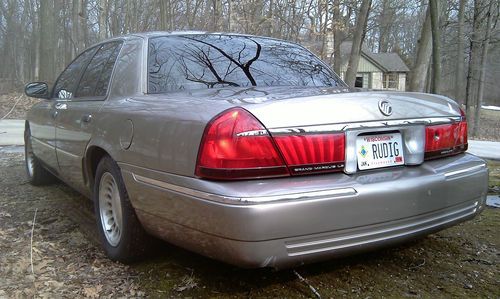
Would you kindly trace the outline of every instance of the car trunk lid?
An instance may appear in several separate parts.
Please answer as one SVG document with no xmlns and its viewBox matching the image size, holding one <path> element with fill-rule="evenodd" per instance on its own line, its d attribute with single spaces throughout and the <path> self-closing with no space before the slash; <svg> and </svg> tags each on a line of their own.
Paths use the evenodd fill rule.
<svg viewBox="0 0 500 299">
<path fill-rule="evenodd" d="M 444 97 L 434 95 L 418 93 L 388 92 L 364 92 L 334 93 L 318 95 L 291 97 L 287 99 L 273 100 L 259 104 L 243 105 L 248 110 L 260 120 L 268 129 L 302 127 L 335 124 L 348 124 L 361 122 L 413 119 L 435 117 L 447 117 L 460 116 L 460 110 L 456 103 Z M 379 107 L 383 102 L 390 106 L 391 111 L 390 115 L 385 115 Z"/>
</svg>

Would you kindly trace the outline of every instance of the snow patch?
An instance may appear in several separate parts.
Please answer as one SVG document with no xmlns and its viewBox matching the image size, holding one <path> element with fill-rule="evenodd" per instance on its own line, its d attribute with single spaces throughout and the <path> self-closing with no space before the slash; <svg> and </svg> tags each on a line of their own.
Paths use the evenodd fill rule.
<svg viewBox="0 0 500 299">
<path fill-rule="evenodd" d="M 484 109 L 489 110 L 493 110 L 500 111 L 500 107 L 496 106 L 481 106 L 483 110 Z"/>
</svg>

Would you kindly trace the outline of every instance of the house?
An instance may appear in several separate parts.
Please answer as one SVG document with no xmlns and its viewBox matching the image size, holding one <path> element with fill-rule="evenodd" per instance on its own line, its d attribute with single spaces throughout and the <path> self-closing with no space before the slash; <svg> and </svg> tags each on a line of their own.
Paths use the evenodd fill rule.
<svg viewBox="0 0 500 299">
<path fill-rule="evenodd" d="M 374 53 L 363 47 L 361 51 L 360 59 L 356 76 L 355 87 L 382 90 L 394 90 L 405 91 L 406 87 L 406 82 L 407 76 L 410 70 L 401 58 L 397 53 Z M 342 63 L 340 73 L 339 75 L 344 79 L 350 55 L 352 44 L 349 40 L 341 44 L 341 51 Z"/>
</svg>

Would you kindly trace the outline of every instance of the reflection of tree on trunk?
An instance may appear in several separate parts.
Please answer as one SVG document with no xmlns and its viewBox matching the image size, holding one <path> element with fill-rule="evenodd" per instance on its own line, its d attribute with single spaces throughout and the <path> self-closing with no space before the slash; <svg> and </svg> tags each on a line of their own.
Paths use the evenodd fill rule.
<svg viewBox="0 0 500 299">
<path fill-rule="evenodd" d="M 210 43 L 190 37 L 184 37 L 184 38 L 198 42 L 206 45 L 216 50 L 242 70 L 250 82 L 252 86 L 257 86 L 256 82 L 251 73 L 250 70 L 252 63 L 259 59 L 262 47 L 259 43 L 254 40 L 250 38 L 246 37 L 244 38 L 250 40 L 256 44 L 256 52 L 254 57 L 249 60 L 245 63 L 240 62 L 242 52 L 247 48 L 245 43 L 243 49 L 239 51 L 238 57 L 238 61 L 237 61 L 223 50 L 220 48 Z M 209 58 L 205 54 L 207 62 L 210 62 Z M 201 49 L 199 50 L 203 53 Z"/>
</svg>

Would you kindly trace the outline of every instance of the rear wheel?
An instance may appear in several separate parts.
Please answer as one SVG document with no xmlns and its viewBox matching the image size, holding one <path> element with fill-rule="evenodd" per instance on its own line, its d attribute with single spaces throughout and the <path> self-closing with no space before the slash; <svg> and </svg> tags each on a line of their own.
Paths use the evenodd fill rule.
<svg viewBox="0 0 500 299">
<path fill-rule="evenodd" d="M 34 154 L 32 146 L 31 135 L 29 127 L 25 129 L 24 139 L 25 147 L 25 166 L 26 172 L 28 179 L 31 184 L 36 186 L 50 184 L 57 180 L 52 174 L 43 167 L 41 163 L 38 159 Z"/>
<path fill-rule="evenodd" d="M 130 202 L 119 168 L 115 161 L 108 156 L 104 156 L 100 161 L 96 170 L 93 198 L 98 229 L 103 247 L 106 253 L 111 259 L 123 262 L 128 262 L 133 260 L 143 254 L 150 244 L 150 238 L 143 229 Z"/>
</svg>

